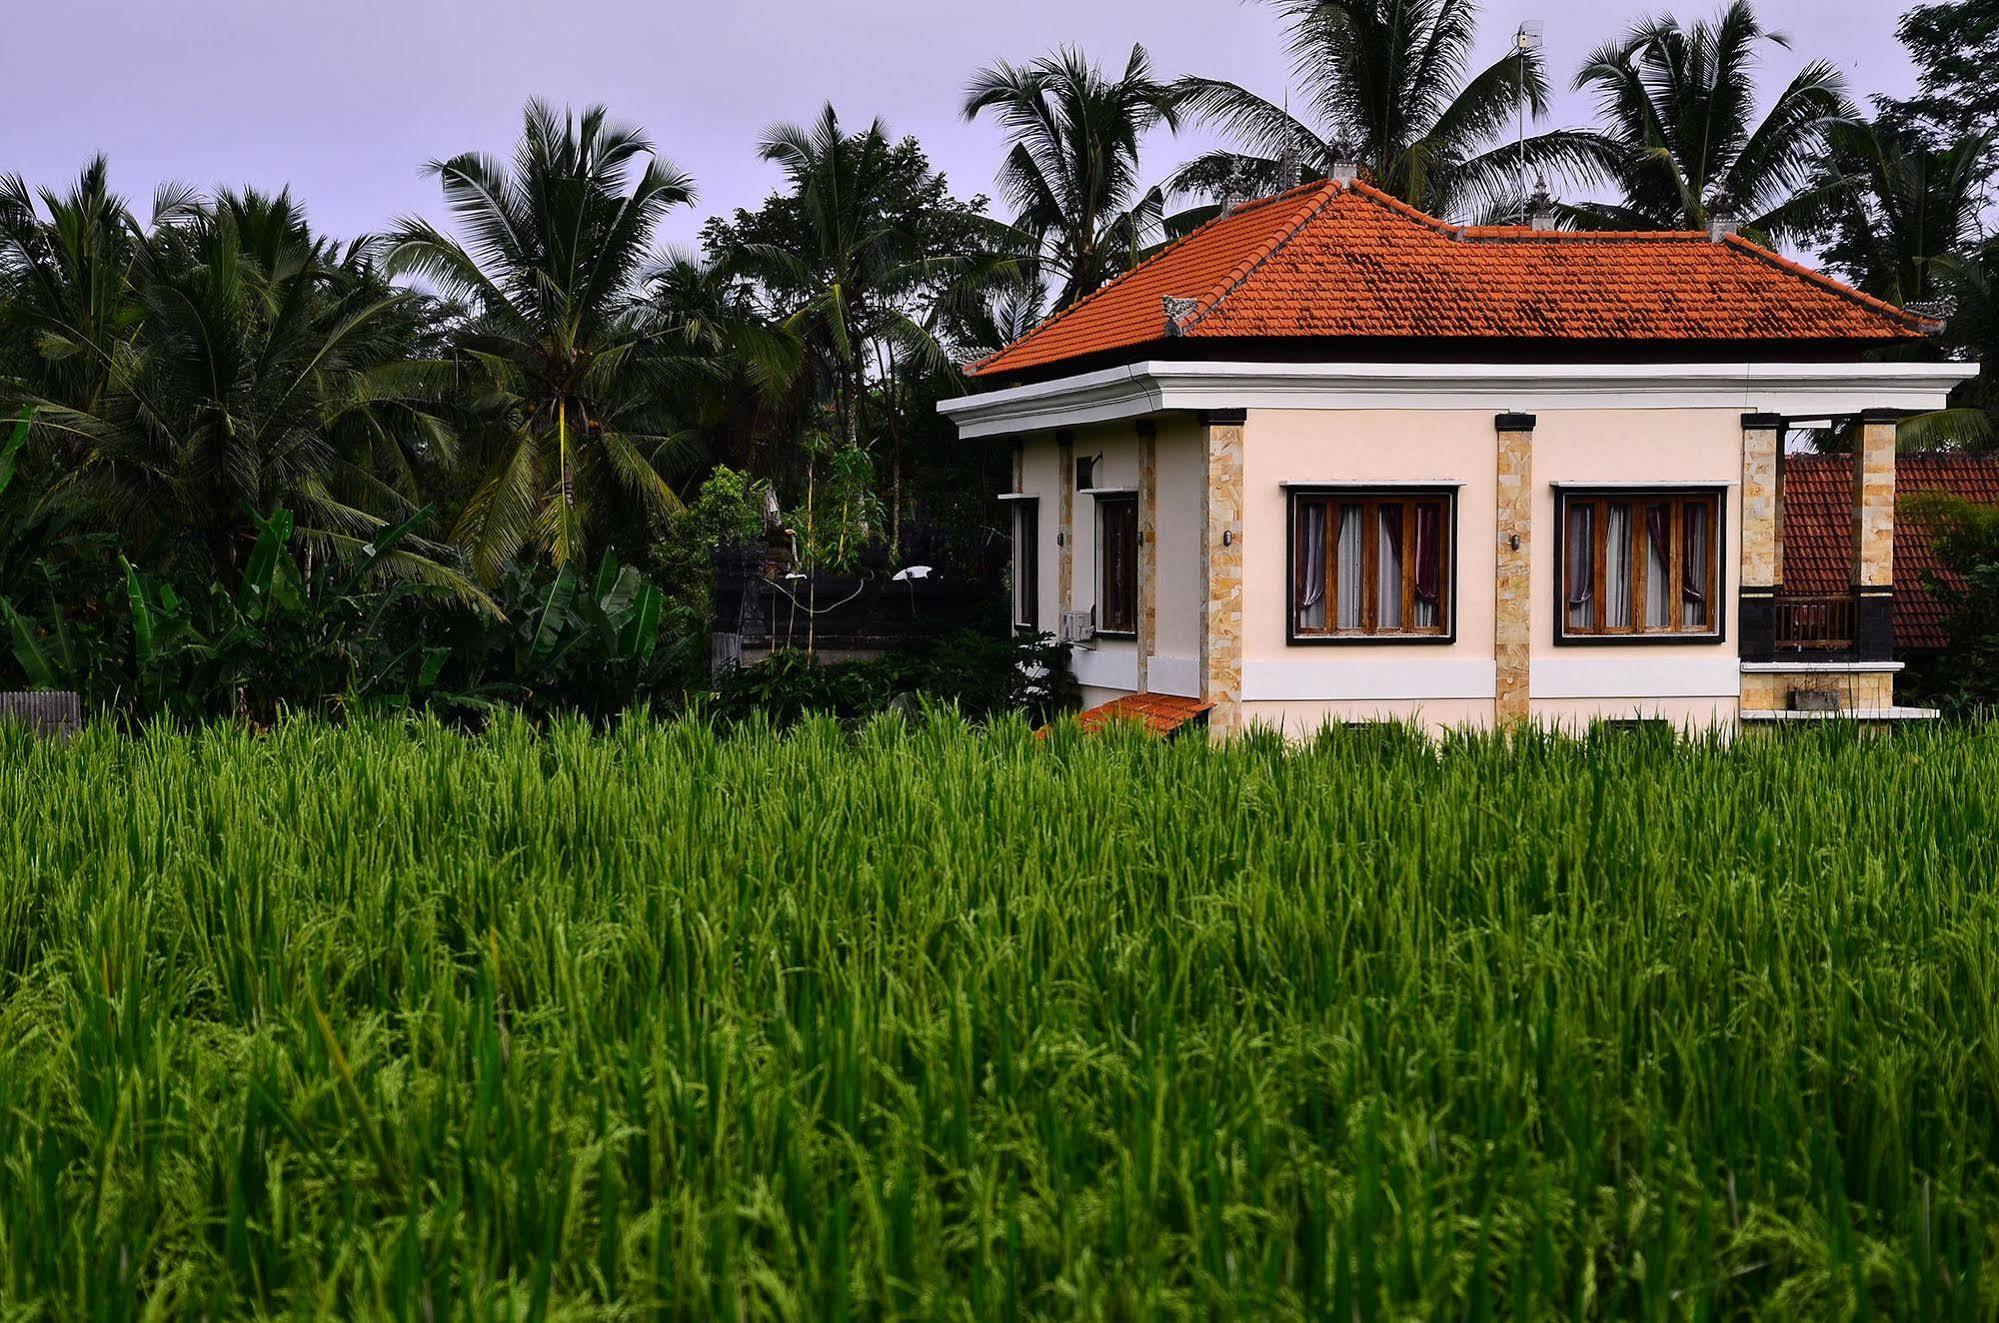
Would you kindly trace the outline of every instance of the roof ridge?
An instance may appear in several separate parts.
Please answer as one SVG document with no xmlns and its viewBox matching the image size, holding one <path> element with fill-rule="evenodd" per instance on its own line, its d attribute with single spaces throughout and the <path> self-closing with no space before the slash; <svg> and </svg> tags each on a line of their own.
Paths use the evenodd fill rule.
<svg viewBox="0 0 1999 1323">
<path fill-rule="evenodd" d="M 971 363 L 966 372 L 975 375 L 986 366 L 1078 312 L 1108 293 L 1121 282 L 1159 261 L 1207 230 L 1229 220 L 1278 202 L 1294 194 L 1324 186 L 1325 181 L 1314 181 L 1259 199 L 1251 200 L 1236 207 L 1219 209 L 1216 215 L 1180 237 L 1166 241 L 1141 261 L 1107 280 L 1096 289 L 1044 318 L 1027 331 L 992 353 Z"/>
<path fill-rule="evenodd" d="M 1198 298 L 1195 312 L 1180 325 L 1183 334 L 1201 322 L 1209 313 L 1238 288 L 1261 266 L 1279 251 L 1319 214 L 1345 186 L 1338 181 L 1321 180 L 1311 189 L 1308 197 L 1274 236 L 1243 260 L 1205 295 Z M 1305 192 L 1302 187 L 1292 193 Z"/>
<path fill-rule="evenodd" d="M 1911 329 L 1926 335 L 1935 334 L 1943 329 L 1943 323 L 1931 318 L 1927 318 L 1860 290 L 1846 282 L 1784 257 L 1780 254 L 1738 234 L 1728 234 L 1723 241 L 1736 249 L 1878 313 L 1882 313 Z"/>
</svg>

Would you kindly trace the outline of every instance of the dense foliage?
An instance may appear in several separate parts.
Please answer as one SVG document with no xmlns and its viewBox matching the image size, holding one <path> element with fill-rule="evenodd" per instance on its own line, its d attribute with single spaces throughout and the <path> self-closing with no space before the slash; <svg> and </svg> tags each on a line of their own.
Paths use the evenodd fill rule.
<svg viewBox="0 0 1999 1323">
<path fill-rule="evenodd" d="M 63 746 L 0 730 L 0 1089 L 0 1298 L 27 1315 L 746 1318 L 1988 1317 L 1998 1300 L 1994 981 L 1999 975 L 1999 729 L 1678 745 L 1641 734 L 1428 742 L 1402 730 L 1332 732 L 1318 747 L 1035 737 L 1019 722 L 976 733 L 953 718 L 735 735 L 633 718 L 607 736 L 504 720 L 474 738 L 425 723 L 123 736 L 102 726 Z"/>
</svg>

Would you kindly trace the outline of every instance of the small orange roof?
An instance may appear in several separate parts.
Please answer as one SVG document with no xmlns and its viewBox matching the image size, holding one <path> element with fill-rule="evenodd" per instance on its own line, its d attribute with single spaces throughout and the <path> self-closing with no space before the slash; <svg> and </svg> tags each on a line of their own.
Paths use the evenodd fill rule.
<svg viewBox="0 0 1999 1323">
<path fill-rule="evenodd" d="M 1081 712 L 1076 717 L 1079 728 L 1092 734 L 1116 722 L 1132 722 L 1140 725 L 1154 737 L 1169 738 L 1190 723 L 1202 718 L 1213 705 L 1196 699 L 1154 693 L 1127 695 Z"/>
<path fill-rule="evenodd" d="M 1735 235 L 1716 242 L 1705 232 L 1538 231 L 1520 227 L 1460 227 L 1435 219 L 1364 183 L 1328 180 L 1240 206 L 1183 238 L 969 370 L 979 377 L 1013 373 L 1178 338 L 1551 339 L 1572 341 L 1823 342 L 1862 346 L 1921 339 L 1937 326 Z"/>
</svg>

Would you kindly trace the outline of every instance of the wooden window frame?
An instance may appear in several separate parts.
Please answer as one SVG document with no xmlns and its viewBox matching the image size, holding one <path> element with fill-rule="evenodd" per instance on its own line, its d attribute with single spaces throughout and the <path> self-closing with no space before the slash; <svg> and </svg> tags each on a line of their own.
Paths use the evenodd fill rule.
<svg viewBox="0 0 1999 1323">
<path fill-rule="evenodd" d="M 1095 632 L 1100 636 L 1115 638 L 1137 638 L 1141 587 L 1138 582 L 1138 503 L 1136 493 L 1095 496 L 1096 507 L 1098 572 Z M 1114 511 L 1129 521 L 1130 553 L 1125 562 L 1129 569 L 1129 583 L 1115 586 L 1111 581 L 1114 560 L 1107 552 L 1108 539 L 1112 533 L 1112 521 L 1105 516 Z M 1129 625 L 1110 623 L 1109 607 L 1115 590 L 1129 596 Z"/>
<path fill-rule="evenodd" d="M 1287 505 L 1285 618 L 1287 643 L 1292 646 L 1448 645 L 1456 642 L 1456 609 L 1458 598 L 1458 492 L 1454 486 L 1399 487 L 1387 483 L 1379 486 L 1300 486 L 1289 489 Z M 1438 626 L 1424 630 L 1407 626 L 1387 632 L 1378 628 L 1378 511 L 1381 505 L 1403 505 L 1403 546 L 1413 549 L 1416 506 L 1427 502 L 1442 506 L 1439 522 Z M 1326 504 L 1326 629 L 1308 630 L 1299 625 L 1299 605 L 1303 584 L 1299 539 L 1300 511 L 1308 504 Z M 1362 629 L 1338 630 L 1337 555 L 1339 507 L 1359 504 L 1363 509 Z M 1404 556 L 1402 620 L 1414 619 L 1415 557 Z"/>
<path fill-rule="evenodd" d="M 1716 645 L 1727 640 L 1727 488 L 1722 485 L 1693 485 L 1665 487 L 1558 488 L 1553 508 L 1554 642 L 1560 646 L 1649 645 Z M 1690 632 L 1683 625 L 1684 594 L 1672 592 L 1669 627 L 1661 629 L 1647 627 L 1646 577 L 1644 571 L 1647 535 L 1643 507 L 1662 502 L 1669 503 L 1667 583 L 1681 585 L 1685 551 L 1685 509 L 1697 503 L 1707 506 L 1710 526 L 1706 597 L 1709 604 L 1709 626 Z M 1614 627 L 1607 625 L 1608 596 L 1606 592 L 1608 508 L 1615 503 L 1631 505 L 1632 579 L 1630 626 Z M 1592 627 L 1583 631 L 1570 627 L 1568 590 L 1569 512 L 1578 503 L 1592 506 L 1591 552 L 1593 559 Z"/>
<path fill-rule="evenodd" d="M 1029 498 L 1008 502 L 1012 507 L 1012 556 L 1010 570 L 1013 579 L 1011 609 L 1013 630 L 1017 633 L 1039 633 L 1039 499 Z"/>
</svg>

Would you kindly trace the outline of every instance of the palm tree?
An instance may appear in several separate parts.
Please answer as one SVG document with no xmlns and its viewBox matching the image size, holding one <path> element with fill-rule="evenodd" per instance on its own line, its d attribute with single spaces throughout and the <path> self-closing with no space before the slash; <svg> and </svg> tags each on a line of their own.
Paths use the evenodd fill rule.
<svg viewBox="0 0 1999 1323">
<path fill-rule="evenodd" d="M 847 450 L 865 448 L 864 415 L 874 406 L 890 447 L 891 522 L 899 533 L 902 425 L 908 386 L 913 382 L 943 383 L 961 390 L 948 328 L 995 283 L 1017 274 L 995 225 L 946 195 L 944 184 L 914 141 L 894 142 L 879 119 L 849 135 L 829 103 L 811 126 L 778 125 L 766 132 L 760 154 L 785 169 L 791 192 L 774 197 L 761 211 L 710 229 L 711 245 L 724 268 L 752 284 L 771 319 L 800 345 L 799 379 L 783 384 L 791 395 L 824 402 L 832 417 L 831 432 Z"/>
<path fill-rule="evenodd" d="M 140 314 L 133 283 L 145 249 L 146 229 L 135 218 L 126 201 L 109 190 L 107 162 L 100 156 L 90 161 L 66 194 L 43 189 L 37 198 L 18 175 L 0 178 L 0 372 L 9 371 L 33 394 L 87 411 L 99 403 L 110 379 L 118 346 L 134 334 Z M 155 228 L 189 215 L 195 199 L 185 188 L 167 186 L 156 195 L 153 216 Z"/>
<path fill-rule="evenodd" d="M 471 310 L 458 338 L 459 353 L 484 393 L 483 425 L 473 432 L 485 473 L 461 513 L 453 537 L 469 550 L 475 570 L 488 583 L 529 546 L 544 548 L 558 565 L 580 561 L 590 541 L 605 542 L 619 526 L 643 538 L 645 517 L 678 509 L 678 499 L 660 468 L 681 446 L 667 412 L 679 363 L 661 348 L 659 319 L 639 295 L 638 282 L 665 213 L 694 199 L 692 181 L 659 157 L 639 130 L 611 122 L 602 106 L 561 116 L 539 100 L 527 104 L 522 135 L 510 165 L 473 152 L 430 165 L 466 238 L 462 244 L 418 219 L 405 220 L 392 239 L 390 272 L 423 276 Z"/>
<path fill-rule="evenodd" d="M 123 294 L 90 297 L 88 306 L 122 307 L 106 324 L 70 323 L 58 356 L 104 365 L 89 398 L 23 391 L 39 432 L 62 443 L 77 461 L 69 481 L 90 509 L 120 532 L 129 548 L 152 550 L 159 562 L 186 561 L 191 548 L 205 553 L 199 567 L 227 587 L 237 580 L 261 520 L 283 510 L 294 516 L 306 545 L 345 559 L 359 554 L 376 532 L 416 511 L 415 466 L 449 460 L 451 438 L 406 367 L 425 319 L 422 296 L 389 285 L 364 242 L 342 251 L 314 234 L 289 194 L 224 193 L 210 206 L 184 200 L 136 244 Z M 480 596 L 415 543 L 405 543 L 381 567 Z M 58 212 L 48 223 L 60 236 L 69 218 Z"/>
<path fill-rule="evenodd" d="M 1343 157 L 1357 165 L 1364 180 L 1426 212 L 1442 216 L 1503 215 L 1518 208 L 1529 172 L 1595 178 L 1588 132 L 1561 129 L 1526 137 L 1523 147 L 1511 133 L 1523 106 L 1537 117 L 1547 110 L 1548 90 L 1539 52 L 1507 55 L 1466 79 L 1479 16 L 1476 0 L 1269 0 L 1289 27 L 1288 47 L 1313 127 L 1288 110 L 1230 81 L 1196 77 L 1180 80 L 1175 89 L 1189 113 L 1236 139 L 1239 148 L 1210 152 L 1185 165 L 1172 181 L 1176 189 L 1219 198 L 1225 193 L 1267 194 L 1294 180 L 1324 178 Z"/>
<path fill-rule="evenodd" d="M 1178 128 L 1178 94 L 1154 78 L 1144 46 L 1134 44 L 1122 75 L 1111 80 L 1079 50 L 1069 46 L 1023 67 L 1002 61 L 978 73 L 969 85 L 963 111 L 968 122 L 989 111 L 1002 123 L 1011 145 L 997 179 L 1004 199 L 1016 211 L 1015 222 L 1047 283 L 1057 289 L 1055 307 L 1065 307 L 1128 267 L 1162 220 L 1164 197 L 1160 188 L 1141 189 L 1138 154 L 1145 134 L 1158 125 Z"/>
<path fill-rule="evenodd" d="M 1832 238 L 1823 250 L 1827 265 L 1852 279 L 1860 289 L 1903 307 L 1944 296 L 1960 259 L 1976 246 L 1985 198 L 1984 161 L 1992 146 L 1992 135 L 1975 135 L 1947 144 L 1934 144 L 1916 127 L 1878 120 L 1835 124 L 1828 132 L 1828 153 L 1819 189 L 1827 196 L 1826 226 Z"/>
<path fill-rule="evenodd" d="M 1575 88 L 1596 90 L 1606 130 L 1595 145 L 1597 160 L 1623 194 L 1620 204 L 1585 203 L 1569 210 L 1580 224 L 1626 228 L 1706 228 L 1716 216 L 1727 212 L 1756 236 L 1775 243 L 1802 232 L 1825 201 L 1811 186 L 1832 126 L 1855 116 L 1839 72 L 1822 60 L 1809 63 L 1785 86 L 1759 120 L 1755 111 L 1755 74 L 1758 50 L 1764 44 L 1788 47 L 1787 37 L 1763 28 L 1748 0 L 1730 0 L 1713 19 L 1684 27 L 1671 16 L 1644 21 L 1590 55 L 1575 78 Z"/>
</svg>

